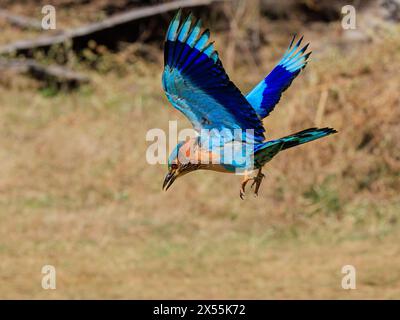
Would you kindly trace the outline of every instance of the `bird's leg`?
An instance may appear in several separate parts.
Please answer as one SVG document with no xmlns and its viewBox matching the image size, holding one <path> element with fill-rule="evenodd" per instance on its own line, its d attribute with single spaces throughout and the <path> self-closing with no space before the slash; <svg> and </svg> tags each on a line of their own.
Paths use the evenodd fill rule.
<svg viewBox="0 0 400 320">
<path fill-rule="evenodd" d="M 254 192 L 255 196 L 258 196 L 259 186 L 260 188 L 261 183 L 265 176 L 262 172 L 262 168 L 261 167 L 258 171 L 257 175 L 253 178 L 252 177 L 253 182 L 251 186 L 252 189 L 255 184 L 255 188 Z"/>
<path fill-rule="evenodd" d="M 245 190 L 245 188 L 248 182 L 254 178 L 250 177 L 249 176 L 247 172 L 246 172 L 244 176 L 244 178 L 241 184 L 240 194 L 240 198 L 243 200 L 244 200 Z"/>
</svg>

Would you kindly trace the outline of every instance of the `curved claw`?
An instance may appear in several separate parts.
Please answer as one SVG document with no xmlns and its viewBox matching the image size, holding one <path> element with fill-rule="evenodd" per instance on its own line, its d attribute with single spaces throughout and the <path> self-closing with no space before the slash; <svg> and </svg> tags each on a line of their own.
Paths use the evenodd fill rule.
<svg viewBox="0 0 400 320">
<path fill-rule="evenodd" d="M 252 178 L 247 178 L 249 179 L 244 180 L 241 185 L 240 193 L 240 197 L 243 201 L 244 200 L 245 192 L 245 188 L 247 184 L 251 179 L 252 181 Z"/>
<path fill-rule="evenodd" d="M 258 196 L 259 189 L 263 179 L 265 178 L 265 175 L 260 171 L 256 178 L 255 183 L 256 181 L 256 185 L 254 193 L 256 197 L 257 196 Z"/>
<path fill-rule="evenodd" d="M 256 198 L 258 195 L 259 189 L 263 179 L 265 178 L 265 176 L 260 170 L 257 175 L 253 178 L 253 182 L 251 186 L 251 189 L 255 186 L 254 194 Z"/>
<path fill-rule="evenodd" d="M 251 178 L 247 178 L 242 182 L 240 192 L 240 197 L 243 201 L 244 200 L 245 192 L 245 188 L 247 184 L 250 180 L 254 180 L 253 181 L 250 187 L 252 190 L 255 185 L 254 194 L 256 196 L 258 196 L 259 189 L 262 181 L 265 177 L 265 176 L 261 171 L 261 169 L 260 169 L 256 176 Z"/>
</svg>

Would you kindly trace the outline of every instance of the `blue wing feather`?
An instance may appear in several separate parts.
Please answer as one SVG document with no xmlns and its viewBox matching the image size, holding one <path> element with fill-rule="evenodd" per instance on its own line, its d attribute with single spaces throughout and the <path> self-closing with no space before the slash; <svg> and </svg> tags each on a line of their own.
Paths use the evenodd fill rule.
<svg viewBox="0 0 400 320">
<path fill-rule="evenodd" d="M 178 41 L 183 42 L 187 39 L 188 34 L 190 30 L 191 24 L 192 14 L 190 14 L 186 19 L 178 33 Z"/>
<path fill-rule="evenodd" d="M 296 36 L 294 36 L 287 50 L 280 61 L 267 77 L 260 82 L 246 97 L 249 102 L 256 111 L 260 118 L 264 118 L 269 115 L 279 101 L 283 92 L 287 89 L 295 78 L 306 65 L 309 57 L 311 53 L 305 53 L 309 45 L 308 44 L 299 50 L 303 37 L 293 46 L 294 41 Z"/>
<path fill-rule="evenodd" d="M 192 123 L 196 130 L 206 129 L 231 130 L 240 129 L 244 130 L 249 129 L 254 130 L 254 134 L 251 138 L 259 142 L 264 140 L 264 129 L 261 121 L 254 109 L 234 84 L 230 80 L 224 69 L 213 44 L 209 43 L 210 33 L 207 29 L 200 36 L 201 22 L 199 21 L 192 27 L 192 19 L 191 15 L 180 25 L 181 12 L 179 12 L 172 21 L 167 33 L 164 52 L 165 64 L 162 80 L 167 97 L 174 107 L 181 111 Z"/>
</svg>

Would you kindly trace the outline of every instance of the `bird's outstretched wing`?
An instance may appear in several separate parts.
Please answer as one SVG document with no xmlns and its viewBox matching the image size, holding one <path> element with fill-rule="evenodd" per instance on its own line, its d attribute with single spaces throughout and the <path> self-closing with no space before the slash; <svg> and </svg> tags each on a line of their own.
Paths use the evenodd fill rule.
<svg viewBox="0 0 400 320">
<path fill-rule="evenodd" d="M 200 34 L 201 30 L 201 21 L 193 23 L 191 14 L 181 23 L 181 11 L 179 11 L 169 26 L 166 38 L 164 55 L 165 65 L 162 81 L 167 97 L 174 107 L 179 110 L 190 120 L 196 131 L 203 129 L 231 130 L 240 129 L 244 130 L 249 129 L 254 130 L 254 141 L 264 141 L 264 129 L 260 119 L 255 111 L 239 90 L 230 80 L 224 69 L 212 42 L 209 44 L 210 32 L 206 30 Z"/>
<path fill-rule="evenodd" d="M 279 101 L 283 92 L 287 89 L 295 78 L 306 65 L 308 58 L 312 52 L 306 53 L 309 44 L 305 45 L 301 50 L 299 50 L 303 37 L 293 46 L 296 36 L 294 36 L 286 52 L 280 61 L 266 78 L 261 81 L 246 97 L 249 102 L 256 111 L 260 118 L 265 118 L 274 108 Z"/>
</svg>

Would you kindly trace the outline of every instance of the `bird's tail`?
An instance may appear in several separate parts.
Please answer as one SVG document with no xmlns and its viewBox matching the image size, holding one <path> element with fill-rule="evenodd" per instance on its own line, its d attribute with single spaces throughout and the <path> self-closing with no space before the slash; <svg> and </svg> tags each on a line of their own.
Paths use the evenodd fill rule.
<svg viewBox="0 0 400 320">
<path fill-rule="evenodd" d="M 333 134 L 338 132 L 335 129 L 326 127 L 327 128 L 310 128 L 290 135 L 276 140 L 282 143 L 280 150 L 284 150 L 302 144 Z"/>
<path fill-rule="evenodd" d="M 266 163 L 270 161 L 273 157 L 281 151 L 302 144 L 318 139 L 337 132 L 335 129 L 329 128 L 310 128 L 305 130 L 304 130 L 276 140 L 268 141 L 262 144 L 256 145 L 255 149 L 254 164 L 256 168 L 262 167 Z"/>
</svg>

